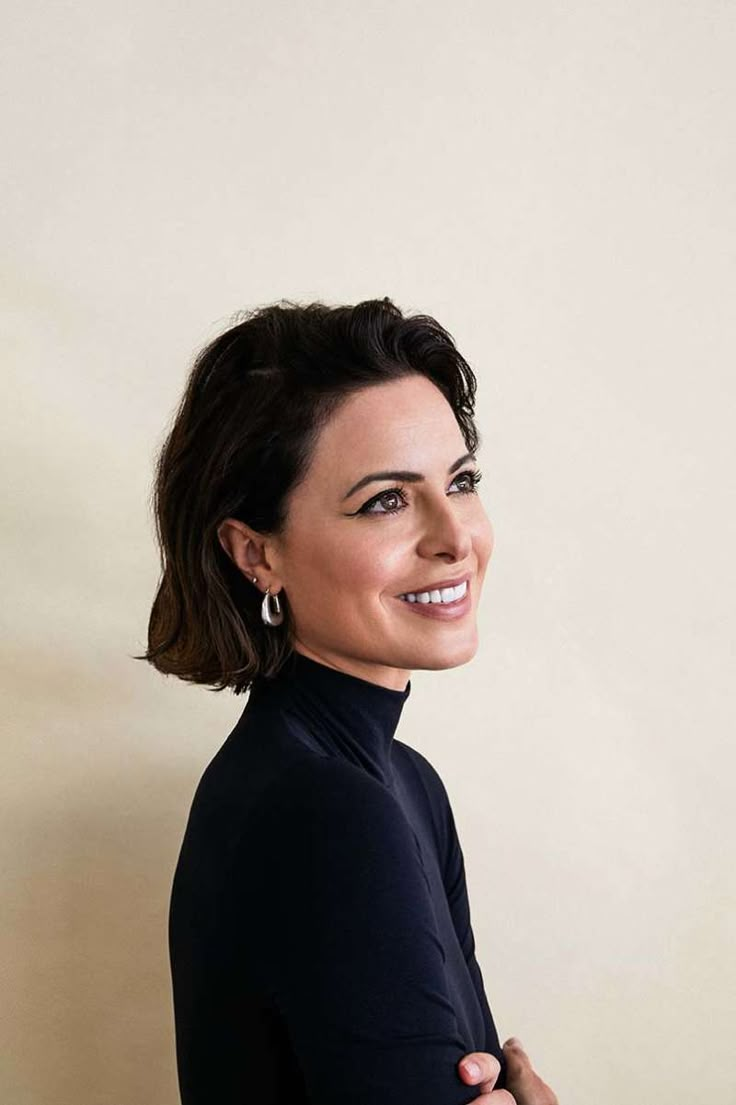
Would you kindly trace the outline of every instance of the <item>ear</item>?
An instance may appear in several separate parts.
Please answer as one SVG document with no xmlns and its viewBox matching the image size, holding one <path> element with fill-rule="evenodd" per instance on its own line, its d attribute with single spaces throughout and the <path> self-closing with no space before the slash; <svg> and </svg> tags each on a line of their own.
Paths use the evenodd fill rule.
<svg viewBox="0 0 736 1105">
<path fill-rule="evenodd" d="M 229 518 L 221 522 L 217 530 L 218 539 L 224 551 L 244 575 L 251 581 L 255 575 L 264 588 L 269 585 L 273 587 L 276 581 L 273 576 L 273 570 L 267 555 L 265 538 L 238 519 Z"/>
</svg>

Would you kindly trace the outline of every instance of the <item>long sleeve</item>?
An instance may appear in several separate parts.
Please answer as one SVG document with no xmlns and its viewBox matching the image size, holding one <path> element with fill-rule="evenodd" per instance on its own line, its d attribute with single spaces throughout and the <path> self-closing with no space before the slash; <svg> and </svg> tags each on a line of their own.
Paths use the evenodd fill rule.
<svg viewBox="0 0 736 1105">
<path fill-rule="evenodd" d="M 456 1065 L 471 1048 L 460 1032 L 447 987 L 444 952 L 420 850 L 413 830 L 390 789 L 350 764 L 335 758 L 311 757 L 288 771 L 260 805 L 239 847 L 233 873 L 244 946 L 251 954 L 245 968 L 283 1023 L 310 1101 L 325 1105 L 463 1105 L 476 1099 L 478 1092 L 462 1083 Z M 454 901 L 460 925 L 465 915 L 460 892 Z"/>
<path fill-rule="evenodd" d="M 442 879 L 452 921 L 482 1014 L 485 1033 L 484 1050 L 497 1056 L 501 1065 L 501 1072 L 496 1084 L 497 1088 L 505 1088 L 506 1065 L 494 1021 L 487 998 L 482 973 L 477 960 L 466 880 L 464 858 L 448 793 L 441 777 L 431 762 L 416 749 L 402 745 L 425 789 L 435 829 L 438 853 L 441 857 Z"/>
<path fill-rule="evenodd" d="M 481 970 L 476 958 L 474 934 L 472 928 L 463 854 L 456 829 L 454 817 L 448 798 L 446 808 L 447 853 L 444 879 L 448 902 L 454 925 L 478 998 L 486 1027 L 486 1050 L 493 1051 L 498 1043 L 497 1033 L 487 999 Z"/>
</svg>

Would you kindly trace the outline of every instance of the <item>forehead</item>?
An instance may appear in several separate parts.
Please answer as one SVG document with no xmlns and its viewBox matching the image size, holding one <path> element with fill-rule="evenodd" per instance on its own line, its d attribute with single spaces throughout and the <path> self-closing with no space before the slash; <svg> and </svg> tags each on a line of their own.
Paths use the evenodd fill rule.
<svg viewBox="0 0 736 1105">
<path fill-rule="evenodd" d="M 441 391 L 426 376 L 414 375 L 365 388 L 349 397 L 334 414 L 321 433 L 313 459 L 314 474 L 324 475 L 328 466 L 333 470 L 336 458 L 340 460 L 339 480 L 343 482 L 355 473 L 357 479 L 367 467 L 387 464 L 418 465 L 422 462 L 427 469 L 436 466 L 445 467 L 455 457 L 448 454 L 464 446 L 464 440 L 450 405 Z"/>
</svg>

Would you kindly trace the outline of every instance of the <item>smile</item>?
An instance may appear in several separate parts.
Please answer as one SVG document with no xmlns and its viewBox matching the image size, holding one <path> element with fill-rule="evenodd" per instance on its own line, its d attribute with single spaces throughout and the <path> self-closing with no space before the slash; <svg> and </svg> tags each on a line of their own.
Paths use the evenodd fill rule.
<svg viewBox="0 0 736 1105">
<path fill-rule="evenodd" d="M 466 580 L 456 586 L 416 593 L 409 593 L 397 596 L 395 600 L 400 603 L 402 609 L 410 616 L 439 621 L 450 621 L 463 620 L 473 607 L 470 585 Z"/>
<path fill-rule="evenodd" d="M 448 587 L 437 590 L 425 591 L 417 593 L 410 592 L 399 596 L 402 601 L 411 603 L 449 605 L 461 600 L 467 592 L 467 580 L 454 587 Z"/>
</svg>

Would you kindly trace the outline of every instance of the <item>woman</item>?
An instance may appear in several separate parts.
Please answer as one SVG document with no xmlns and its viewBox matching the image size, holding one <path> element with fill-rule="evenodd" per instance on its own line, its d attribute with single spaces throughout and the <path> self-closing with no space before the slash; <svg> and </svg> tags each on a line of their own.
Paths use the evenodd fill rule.
<svg viewBox="0 0 736 1105">
<path fill-rule="evenodd" d="M 147 658 L 161 673 L 250 696 L 237 724 L 204 772 L 196 790 L 174 878 L 169 928 L 179 1081 L 183 1105 L 317 1101 L 318 1105 L 461 1105 L 486 1089 L 491 1105 L 513 1100 L 502 1087 L 514 1088 L 522 1105 L 554 1105 L 556 1100 L 520 1051 L 499 1042 L 474 951 L 461 848 L 444 784 L 427 759 L 394 736 L 411 687 L 411 669 L 441 670 L 467 663 L 477 650 L 476 612 L 494 535 L 479 498 L 473 373 L 444 329 L 428 316 L 406 317 L 388 298 L 338 308 L 283 302 L 252 312 L 200 352 L 158 462 L 154 504 L 164 571 L 150 616 Z M 469 1053 L 483 1053 L 480 1078 L 469 1078 L 458 1064 Z"/>
</svg>

